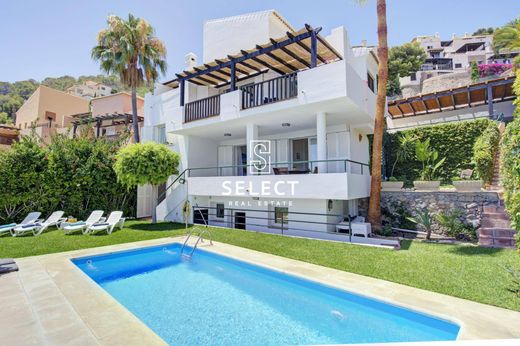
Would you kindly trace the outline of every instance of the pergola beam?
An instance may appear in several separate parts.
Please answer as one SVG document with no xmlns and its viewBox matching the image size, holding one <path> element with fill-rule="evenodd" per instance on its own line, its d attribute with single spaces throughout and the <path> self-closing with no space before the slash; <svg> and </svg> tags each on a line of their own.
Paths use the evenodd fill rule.
<svg viewBox="0 0 520 346">
<path fill-rule="evenodd" d="M 280 74 L 283 75 L 287 74 L 287 73 L 281 70 L 270 65 L 266 62 L 257 57 L 252 57 L 251 59 L 259 64 Z"/>
<path fill-rule="evenodd" d="M 295 67 L 291 64 L 287 62 L 284 61 L 284 60 L 269 52 L 265 54 L 267 55 L 267 56 L 281 64 L 290 69 L 294 71 L 298 71 L 299 69 Z M 256 45 L 257 50 L 258 49 L 262 49 L 263 47 L 259 46 L 261 45 Z"/>
<path fill-rule="evenodd" d="M 281 47 L 280 49 L 286 54 L 296 60 L 303 65 L 309 68 L 311 67 L 309 63 L 305 60 L 300 57 L 285 47 Z M 274 39 L 270 38 L 271 43 L 276 43 L 276 41 Z"/>
</svg>

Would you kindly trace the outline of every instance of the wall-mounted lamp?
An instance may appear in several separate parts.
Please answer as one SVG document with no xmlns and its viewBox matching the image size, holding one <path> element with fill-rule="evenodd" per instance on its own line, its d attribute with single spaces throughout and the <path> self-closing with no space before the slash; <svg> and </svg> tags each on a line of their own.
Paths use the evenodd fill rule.
<svg viewBox="0 0 520 346">
<path fill-rule="evenodd" d="M 289 123 L 282 123 L 282 127 L 289 127 L 292 125 Z"/>
</svg>

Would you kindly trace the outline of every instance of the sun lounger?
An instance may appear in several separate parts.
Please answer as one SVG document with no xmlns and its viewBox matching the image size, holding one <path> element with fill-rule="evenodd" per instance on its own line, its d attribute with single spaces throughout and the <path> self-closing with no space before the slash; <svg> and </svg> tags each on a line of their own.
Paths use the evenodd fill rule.
<svg viewBox="0 0 520 346">
<path fill-rule="evenodd" d="M 40 212 L 30 212 L 20 224 L 13 223 L 0 226 L 0 235 L 7 232 L 10 233 L 16 227 L 28 224 L 36 223 L 41 214 Z"/>
<path fill-rule="evenodd" d="M 25 233 L 32 232 L 34 236 L 37 236 L 44 232 L 48 228 L 54 226 L 58 227 L 65 219 L 63 217 L 64 211 L 54 211 L 44 222 L 38 222 L 30 223 L 18 226 L 11 230 L 11 235 L 14 237 L 25 234 Z"/>
<path fill-rule="evenodd" d="M 68 234 L 78 231 L 82 231 L 83 235 L 87 233 L 89 227 L 97 222 L 99 222 L 103 215 L 104 211 L 100 210 L 92 211 L 86 221 L 82 221 L 71 223 L 66 223 L 68 222 L 63 223 L 61 228 Z"/>
<path fill-rule="evenodd" d="M 87 233 L 92 234 L 102 231 L 106 231 L 108 235 L 111 234 L 114 228 L 118 226 L 121 230 L 124 225 L 125 218 L 122 217 L 123 211 L 112 211 L 109 216 L 105 222 L 99 222 L 94 224 L 89 227 Z"/>
</svg>

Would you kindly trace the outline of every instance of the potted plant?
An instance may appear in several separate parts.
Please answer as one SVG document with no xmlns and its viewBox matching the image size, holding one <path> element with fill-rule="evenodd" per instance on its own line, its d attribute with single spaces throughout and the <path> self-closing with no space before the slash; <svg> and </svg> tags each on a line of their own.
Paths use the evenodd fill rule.
<svg viewBox="0 0 520 346">
<path fill-rule="evenodd" d="M 445 161 L 446 158 L 439 159 L 439 153 L 430 146 L 430 140 L 426 139 L 425 141 L 415 141 L 415 154 L 418 161 L 422 163 L 422 167 L 420 175 L 420 180 L 414 181 L 414 186 L 417 191 L 435 191 L 439 189 L 440 181 L 436 179 L 436 175 L 437 171 Z"/>
<path fill-rule="evenodd" d="M 396 158 L 392 166 L 391 174 L 390 178 L 386 181 L 382 182 L 382 191 L 400 191 L 404 185 L 404 181 L 400 181 L 394 177 L 394 171 L 396 166 L 398 162 L 408 160 L 412 158 L 413 152 L 413 144 L 416 139 L 411 133 L 407 132 L 401 132 L 399 139 L 399 146 L 396 153 Z"/>
<path fill-rule="evenodd" d="M 388 181 L 383 181 L 382 184 L 382 190 L 385 191 L 400 191 L 402 188 L 404 184 L 404 182 L 402 181 L 398 181 L 398 179 L 392 176 L 392 177 L 389 178 Z"/>
<path fill-rule="evenodd" d="M 483 180 L 472 180 L 471 178 L 473 171 L 468 169 L 469 170 L 463 170 L 459 176 L 452 178 L 452 182 L 457 192 L 480 192 L 483 186 Z"/>
</svg>

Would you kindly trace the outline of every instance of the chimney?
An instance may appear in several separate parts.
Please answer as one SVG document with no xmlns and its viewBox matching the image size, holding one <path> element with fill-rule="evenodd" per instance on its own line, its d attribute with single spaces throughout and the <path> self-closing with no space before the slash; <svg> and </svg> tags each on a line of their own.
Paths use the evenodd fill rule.
<svg viewBox="0 0 520 346">
<path fill-rule="evenodd" d="M 367 45 L 367 40 L 362 40 L 361 42 L 361 46 L 364 47 L 368 46 Z"/>
<path fill-rule="evenodd" d="M 192 68 L 197 66 L 197 55 L 191 52 L 185 55 L 185 67 L 187 70 L 192 69 Z"/>
</svg>

